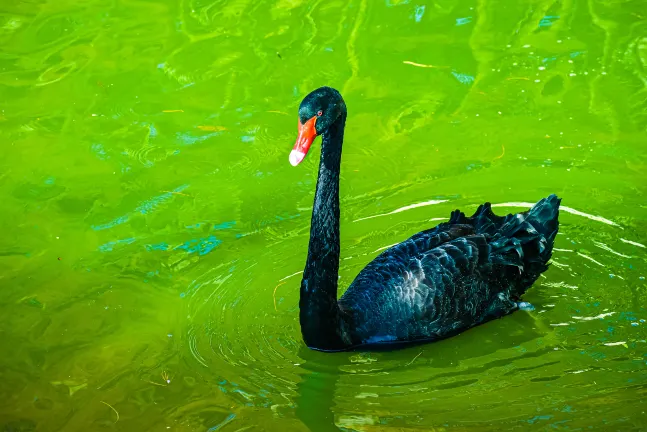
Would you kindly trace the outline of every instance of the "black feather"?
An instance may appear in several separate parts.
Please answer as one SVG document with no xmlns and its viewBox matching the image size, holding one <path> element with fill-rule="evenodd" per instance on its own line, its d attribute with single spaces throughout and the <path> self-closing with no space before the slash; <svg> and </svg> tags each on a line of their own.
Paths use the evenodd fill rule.
<svg viewBox="0 0 647 432">
<path fill-rule="evenodd" d="M 505 315 L 517 309 L 516 301 L 547 267 L 557 226 L 559 199 L 553 196 L 541 201 L 528 212 L 501 217 L 494 214 L 489 203 L 480 206 L 474 215 L 468 218 L 459 211 L 452 212 L 449 222 L 415 235 L 385 251 L 363 269 L 338 302 L 349 321 L 353 343 L 362 345 L 421 339 L 428 340 L 443 338 L 488 320 Z"/>
</svg>

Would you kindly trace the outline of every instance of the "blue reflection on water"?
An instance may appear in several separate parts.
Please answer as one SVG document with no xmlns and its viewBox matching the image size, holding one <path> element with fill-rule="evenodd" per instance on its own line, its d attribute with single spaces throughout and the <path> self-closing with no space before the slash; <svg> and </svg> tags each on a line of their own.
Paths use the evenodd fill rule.
<svg viewBox="0 0 647 432">
<path fill-rule="evenodd" d="M 190 253 L 198 252 L 199 255 L 205 255 L 212 251 L 217 246 L 223 242 L 212 235 L 205 238 L 199 239 L 192 239 L 174 248 L 175 250 L 179 249 L 184 250 Z"/>
<path fill-rule="evenodd" d="M 109 242 L 102 245 L 97 248 L 102 252 L 108 252 L 113 251 L 113 248 L 118 245 L 127 244 L 131 244 L 135 242 L 135 238 L 125 238 L 127 239 L 123 239 Z"/>
</svg>

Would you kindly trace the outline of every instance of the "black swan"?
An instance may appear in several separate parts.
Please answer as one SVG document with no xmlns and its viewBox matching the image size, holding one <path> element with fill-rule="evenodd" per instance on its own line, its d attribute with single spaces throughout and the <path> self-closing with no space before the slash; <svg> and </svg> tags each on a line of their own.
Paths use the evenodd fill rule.
<svg viewBox="0 0 647 432">
<path fill-rule="evenodd" d="M 344 130 L 347 113 L 345 102 L 338 91 L 329 87 L 320 87 L 306 96 L 299 107 L 299 128 L 297 141 L 288 159 L 294 167 L 303 160 L 316 136 L 322 134 L 322 147 L 313 209 L 307 258 L 300 289 L 300 324 L 304 342 L 310 348 L 323 351 L 339 351 L 357 348 L 388 348 L 398 344 L 430 342 L 452 336 L 477 325 L 519 310 L 520 297 L 548 267 L 557 230 L 560 199 L 554 194 L 541 200 L 526 212 L 500 217 L 492 212 L 490 203 L 484 203 L 470 218 L 458 210 L 452 212 L 449 221 L 419 233 L 383 252 L 361 271 L 339 300 L 337 294 L 340 247 L 339 220 L 339 177 Z"/>
</svg>

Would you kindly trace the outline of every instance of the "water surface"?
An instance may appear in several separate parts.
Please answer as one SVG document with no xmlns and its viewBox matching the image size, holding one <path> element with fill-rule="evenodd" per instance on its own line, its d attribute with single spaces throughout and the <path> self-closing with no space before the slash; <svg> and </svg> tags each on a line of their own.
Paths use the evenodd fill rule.
<svg viewBox="0 0 647 432">
<path fill-rule="evenodd" d="M 0 224 L 0 431 L 127 431 L 360 430 L 364 431 L 645 430 L 647 393 L 647 181 L 647 14 L 643 1 L 527 1 L 492 0 L 210 1 L 20 0 L 0 5 Z M 287 157 L 296 137 L 298 103 L 309 91 L 323 84 L 341 89 L 349 109 L 341 178 L 341 289 L 381 250 L 445 219 L 455 207 L 471 212 L 482 202 L 491 201 L 501 213 L 518 211 L 552 192 L 561 195 L 564 205 L 553 265 L 524 297 L 536 310 L 516 313 L 441 342 L 390 352 L 316 353 L 303 348 L 298 321 L 298 287 L 306 253 L 319 150 L 317 143 L 301 167 L 291 168 Z"/>
</svg>

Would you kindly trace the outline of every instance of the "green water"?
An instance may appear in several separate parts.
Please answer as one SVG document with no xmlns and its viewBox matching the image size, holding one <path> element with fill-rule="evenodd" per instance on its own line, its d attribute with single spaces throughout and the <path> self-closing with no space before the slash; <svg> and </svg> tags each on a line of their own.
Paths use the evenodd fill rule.
<svg viewBox="0 0 647 432">
<path fill-rule="evenodd" d="M 644 1 L 551 0 L 219 1 L 14 0 L 0 5 L 0 317 L 0 431 L 150 431 L 361 430 L 365 431 L 640 430 L 647 428 L 647 200 L 647 9 Z M 317 143 L 301 167 L 291 168 L 287 158 L 296 137 L 298 103 L 308 92 L 322 84 L 339 88 L 349 108 L 341 177 L 341 286 L 345 288 L 378 251 L 442 220 L 456 207 L 471 213 L 481 202 L 491 201 L 499 212 L 514 212 L 554 191 L 564 199 L 553 265 L 524 298 L 537 308 L 494 321 L 442 342 L 391 352 L 324 354 L 304 349 L 298 324 L 298 287 L 306 253 L 319 150 Z"/>
</svg>

